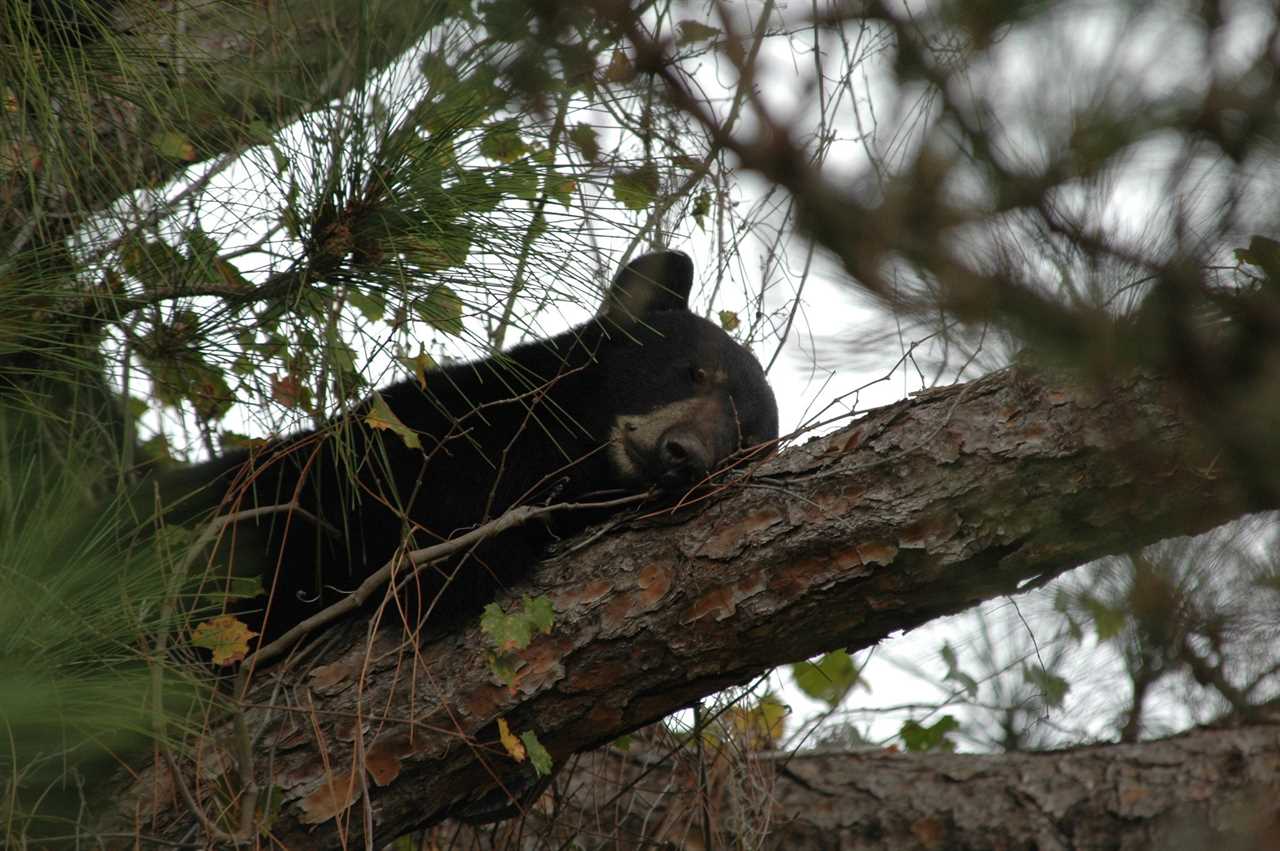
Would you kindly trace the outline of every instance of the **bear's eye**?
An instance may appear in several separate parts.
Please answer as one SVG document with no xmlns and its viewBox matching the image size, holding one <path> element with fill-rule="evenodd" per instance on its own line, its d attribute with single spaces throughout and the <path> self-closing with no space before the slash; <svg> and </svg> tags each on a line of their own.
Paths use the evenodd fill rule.
<svg viewBox="0 0 1280 851">
<path fill-rule="evenodd" d="M 697 366 L 690 366 L 690 379 L 695 386 L 702 386 L 708 383 L 709 377 L 706 370 Z"/>
</svg>

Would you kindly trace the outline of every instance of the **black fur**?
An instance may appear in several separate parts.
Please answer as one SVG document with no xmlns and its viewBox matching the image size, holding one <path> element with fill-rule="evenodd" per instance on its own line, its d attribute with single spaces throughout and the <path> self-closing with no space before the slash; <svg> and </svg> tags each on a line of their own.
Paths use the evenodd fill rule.
<svg viewBox="0 0 1280 851">
<path fill-rule="evenodd" d="M 321 524 L 301 513 L 271 512 L 224 530 L 221 560 L 236 573 L 261 572 L 272 601 L 253 624 L 269 639 L 343 596 L 403 548 L 427 547 L 494 518 L 516 505 L 585 500 L 660 486 L 669 491 L 686 489 L 738 449 L 777 438 L 777 407 L 758 362 L 719 328 L 687 310 L 693 265 L 683 253 L 665 252 L 641 257 L 619 273 L 599 317 L 566 333 L 476 362 L 427 373 L 425 389 L 412 379 L 386 387 L 379 394 L 403 423 L 418 433 L 422 449 L 408 447 L 400 435 L 366 425 L 372 398 L 321 431 L 288 436 L 254 452 L 238 452 L 171 476 L 162 489 L 170 494 L 204 490 L 169 513 L 170 520 L 186 521 L 212 502 L 224 513 L 296 502 Z M 558 516 L 555 529 L 537 521 L 489 540 L 463 557 L 426 568 L 418 578 L 421 600 L 408 600 L 409 615 L 437 625 L 475 613 L 500 588 L 531 569 L 553 534 L 574 532 L 589 518 Z"/>
</svg>

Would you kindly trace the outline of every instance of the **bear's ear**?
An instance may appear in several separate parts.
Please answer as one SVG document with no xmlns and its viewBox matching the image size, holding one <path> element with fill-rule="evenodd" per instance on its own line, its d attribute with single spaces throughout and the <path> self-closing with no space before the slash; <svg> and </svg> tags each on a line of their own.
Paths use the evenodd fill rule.
<svg viewBox="0 0 1280 851">
<path fill-rule="evenodd" d="M 688 299 L 693 283 L 693 262 L 687 255 L 678 251 L 660 251 L 646 254 L 634 259 L 617 273 L 599 312 L 599 317 L 620 325 L 630 324 L 658 311 L 688 309 Z"/>
</svg>

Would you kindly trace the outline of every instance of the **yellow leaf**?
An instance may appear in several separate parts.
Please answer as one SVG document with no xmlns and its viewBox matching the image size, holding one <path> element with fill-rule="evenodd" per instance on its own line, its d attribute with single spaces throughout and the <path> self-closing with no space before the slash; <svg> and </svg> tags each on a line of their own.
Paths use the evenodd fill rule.
<svg viewBox="0 0 1280 851">
<path fill-rule="evenodd" d="M 510 755 L 518 762 L 523 762 L 526 758 L 526 751 L 524 746 L 520 739 L 511 733 L 509 726 L 505 719 L 499 717 L 498 721 L 500 740 Z"/>
<path fill-rule="evenodd" d="M 427 372 L 434 369 L 436 365 L 435 361 L 426 350 L 424 345 L 420 341 L 418 354 L 413 356 L 404 355 L 399 358 L 403 365 L 412 370 L 420 387 L 425 390 L 427 386 Z"/>
<path fill-rule="evenodd" d="M 736 706 L 728 714 L 728 719 L 737 738 L 748 750 L 767 750 L 775 747 L 785 732 L 785 719 L 790 709 L 774 696 L 766 693 L 755 706 L 748 707 Z"/>
<path fill-rule="evenodd" d="M 248 653 L 249 639 L 257 635 L 242 622 L 233 616 L 224 614 L 199 624 L 193 632 L 191 641 L 193 646 L 209 649 L 212 653 L 212 661 L 217 665 L 228 665 L 242 661 Z"/>
<path fill-rule="evenodd" d="M 401 437 L 405 444 L 411 448 L 421 449 L 421 442 L 417 433 L 402 422 L 392 410 L 380 394 L 374 393 L 372 406 L 364 418 L 365 423 L 371 428 L 383 430 L 389 430 Z"/>
</svg>

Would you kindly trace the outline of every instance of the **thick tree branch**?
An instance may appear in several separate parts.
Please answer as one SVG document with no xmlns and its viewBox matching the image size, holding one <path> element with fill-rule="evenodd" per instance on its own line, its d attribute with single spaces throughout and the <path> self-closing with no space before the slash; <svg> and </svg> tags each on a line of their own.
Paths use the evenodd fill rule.
<svg viewBox="0 0 1280 851">
<path fill-rule="evenodd" d="M 248 699 L 250 728 L 262 730 L 255 769 L 260 788 L 281 788 L 285 802 L 269 833 L 288 847 L 335 847 L 359 834 L 368 815 L 381 841 L 445 817 L 487 794 L 518 789 L 529 777 L 497 743 L 496 720 L 505 719 L 515 733 L 533 731 L 558 764 L 729 685 L 745 682 L 773 666 L 837 647 L 866 648 L 892 633 L 1050 578 L 1088 560 L 1179 534 L 1197 533 L 1250 510 L 1272 507 L 1245 501 L 1235 483 L 1216 474 L 1213 451 L 1202 446 L 1161 380 L 1136 374 L 1097 389 L 1009 369 L 973 383 L 935 390 L 869 413 L 838 433 L 793 448 L 755 470 L 751 478 L 677 514 L 661 513 L 546 562 L 522 593 L 549 594 L 557 609 L 555 628 L 519 654 L 517 674 L 509 687 L 492 674 L 487 641 L 476 626 L 415 649 L 392 629 L 321 651 L 316 665 L 263 672 Z M 146 822 L 149 833 L 182 836 L 192 823 L 161 767 L 144 772 L 124 795 L 108 828 Z M 230 770 L 195 793 L 235 809 Z M 215 763 L 225 732 L 215 727 L 200 748 L 202 777 Z M 351 771 L 358 754 L 365 773 Z"/>
<path fill-rule="evenodd" d="M 985 851 L 993 848 L 1086 849 L 1199 851 L 1206 848 L 1249 849 L 1262 847 L 1280 828 L 1280 729 L 1274 721 L 1246 728 L 1200 729 L 1169 739 L 1137 745 L 1105 745 L 1050 752 L 994 754 L 906 754 L 875 750 L 857 752 L 751 753 L 714 758 L 708 768 L 714 848 L 762 847 L 800 851 L 854 848 L 864 851 Z M 462 851 L 551 851 L 565 847 L 618 848 L 696 847 L 701 838 L 698 767 L 690 752 L 634 745 L 625 752 L 611 746 L 582 757 L 557 778 L 556 794 L 544 796 L 525 818 L 495 829 L 475 829 L 450 823 L 435 828 L 435 845 Z"/>
</svg>

